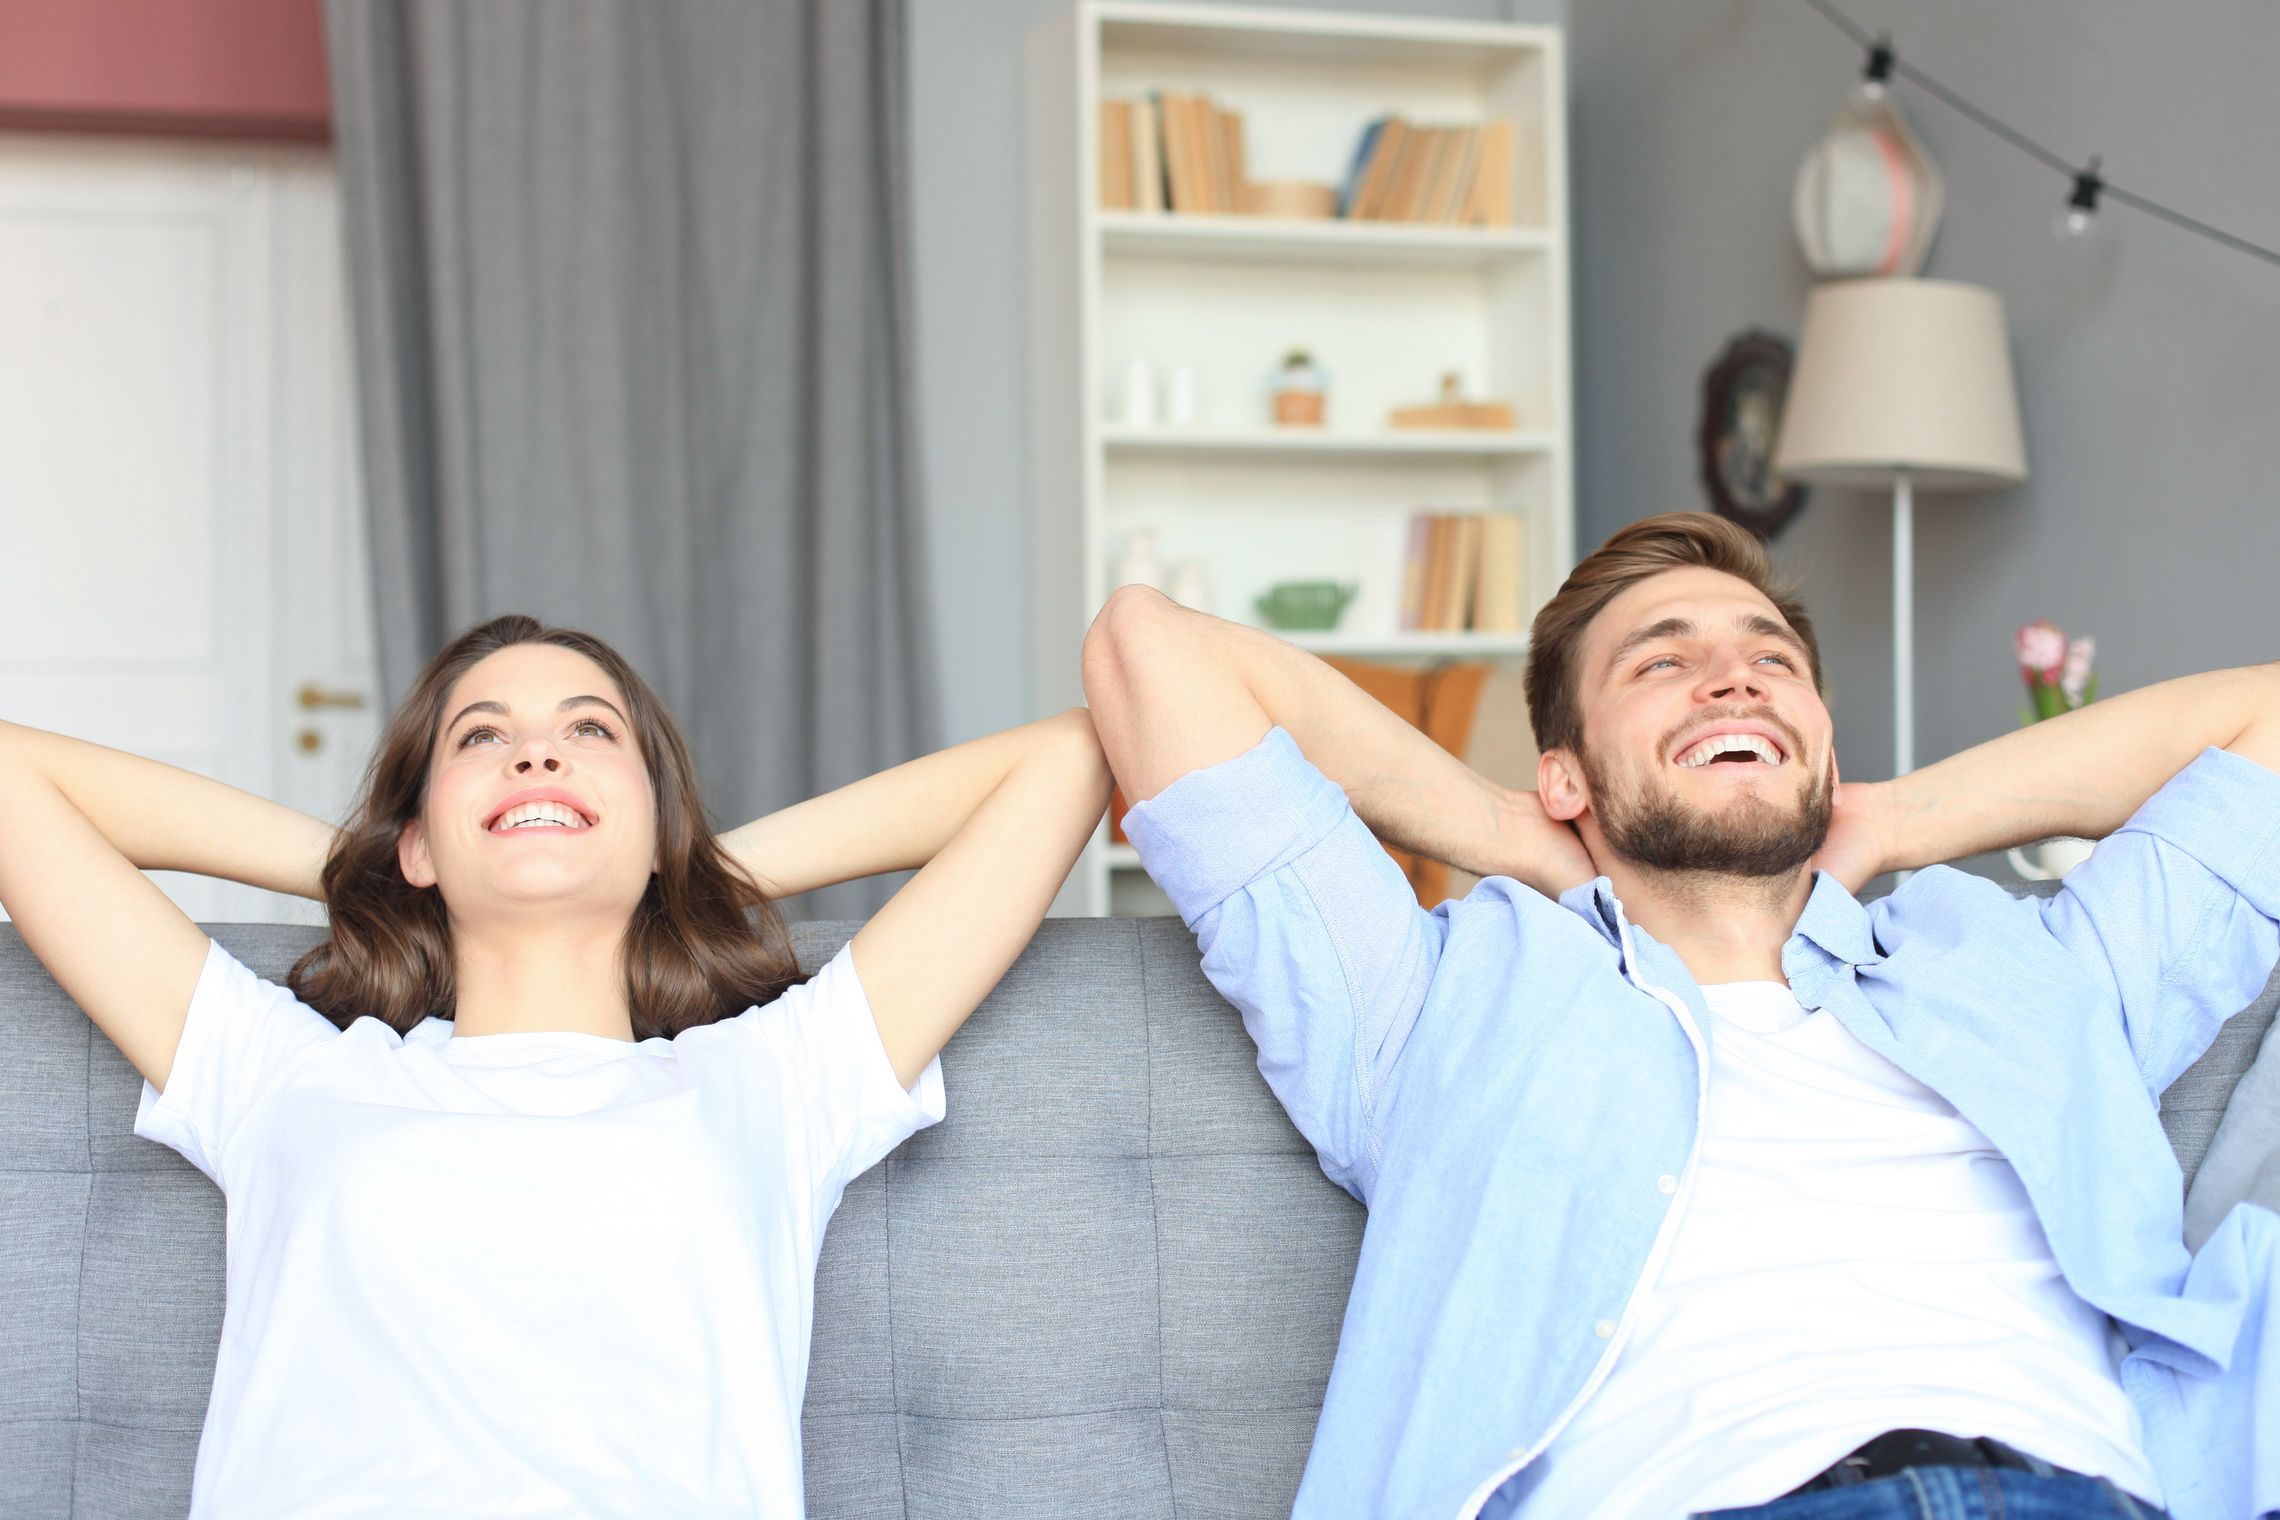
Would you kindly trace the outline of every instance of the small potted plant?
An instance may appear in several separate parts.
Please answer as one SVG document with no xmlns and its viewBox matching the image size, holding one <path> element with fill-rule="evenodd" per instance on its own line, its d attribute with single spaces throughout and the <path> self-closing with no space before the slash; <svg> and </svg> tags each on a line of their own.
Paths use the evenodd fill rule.
<svg viewBox="0 0 2280 1520">
<path fill-rule="evenodd" d="M 1327 377 L 1304 348 L 1294 348 L 1286 356 L 1274 379 L 1273 416 L 1278 425 L 1319 425 L 1323 422 Z"/>
<path fill-rule="evenodd" d="M 2088 635 L 2069 639 L 2062 629 L 2045 619 L 2019 627 L 2014 637 L 2015 654 L 2029 701 L 2019 712 L 2022 724 L 2031 724 L 2078 709 L 2097 697 L 2097 678 L 2093 666 L 2096 645 Z M 2028 880 L 2056 880 L 2090 857 L 2093 841 L 2069 837 L 2058 837 L 2007 852 L 2014 871 Z"/>
</svg>

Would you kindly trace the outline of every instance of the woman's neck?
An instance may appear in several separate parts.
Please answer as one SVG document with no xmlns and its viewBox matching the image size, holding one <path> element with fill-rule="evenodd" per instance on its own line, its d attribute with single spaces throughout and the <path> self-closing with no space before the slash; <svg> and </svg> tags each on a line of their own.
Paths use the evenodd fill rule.
<svg viewBox="0 0 2280 1520">
<path fill-rule="evenodd" d="M 630 1041 L 633 1035 L 620 962 L 621 925 L 612 932 L 576 917 L 548 923 L 512 922 L 473 929 L 455 922 L 453 932 L 456 1036 L 546 1032 L 582 1033 Z"/>
</svg>

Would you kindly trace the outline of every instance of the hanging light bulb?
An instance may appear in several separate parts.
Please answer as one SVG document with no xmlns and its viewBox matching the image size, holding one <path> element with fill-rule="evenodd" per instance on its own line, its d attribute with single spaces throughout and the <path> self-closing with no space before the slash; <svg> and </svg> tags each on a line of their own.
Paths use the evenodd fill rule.
<svg viewBox="0 0 2280 1520">
<path fill-rule="evenodd" d="M 2093 155 L 2085 169 L 2074 175 L 2071 196 L 2053 221 L 2053 232 L 2063 243 L 2080 244 L 2090 239 L 2096 230 L 2097 197 L 2104 186 L 2098 172 L 2101 160 Z"/>
<path fill-rule="evenodd" d="M 1890 34 L 1882 33 L 1870 49 L 1861 80 L 1854 93 L 1855 101 L 1867 103 L 1880 102 L 1886 97 L 1894 60 Z"/>
</svg>

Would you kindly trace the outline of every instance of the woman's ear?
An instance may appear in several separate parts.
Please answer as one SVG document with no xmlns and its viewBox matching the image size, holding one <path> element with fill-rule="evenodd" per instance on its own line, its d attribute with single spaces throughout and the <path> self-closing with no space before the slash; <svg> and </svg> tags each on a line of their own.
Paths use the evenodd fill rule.
<svg viewBox="0 0 2280 1520">
<path fill-rule="evenodd" d="M 419 820 L 415 819 L 405 824 L 399 836 L 398 847 L 399 868 L 406 882 L 416 888 L 430 888 L 436 884 L 437 877 L 424 837 L 424 831 Z"/>
<path fill-rule="evenodd" d="M 1570 822 L 1589 809 L 1588 789 L 1573 756 L 1562 748 L 1542 753 L 1539 759 L 1538 790 L 1540 804 L 1548 817 L 1559 822 Z"/>
</svg>

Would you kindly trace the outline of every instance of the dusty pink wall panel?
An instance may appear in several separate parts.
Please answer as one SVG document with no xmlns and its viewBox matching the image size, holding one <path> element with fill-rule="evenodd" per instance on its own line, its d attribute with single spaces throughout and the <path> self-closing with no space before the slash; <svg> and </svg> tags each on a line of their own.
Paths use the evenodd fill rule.
<svg viewBox="0 0 2280 1520">
<path fill-rule="evenodd" d="M 321 0 L 0 0 L 0 126 L 309 139 L 329 136 L 329 104 Z"/>
</svg>

